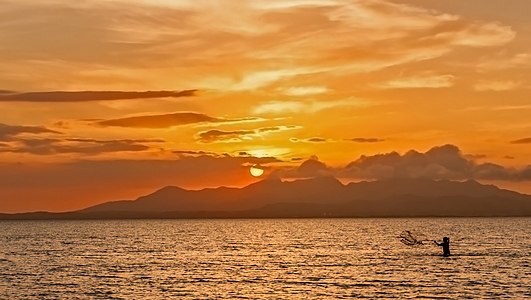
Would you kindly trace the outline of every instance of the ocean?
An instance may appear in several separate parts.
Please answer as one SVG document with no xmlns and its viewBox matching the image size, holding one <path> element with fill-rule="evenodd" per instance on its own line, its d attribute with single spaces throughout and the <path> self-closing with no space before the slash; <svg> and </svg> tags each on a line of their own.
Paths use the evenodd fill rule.
<svg viewBox="0 0 531 300">
<path fill-rule="evenodd" d="M 531 218 L 365 218 L 359 219 L 273 219 L 199 220 L 94 220 L 72 221 L 0 221 L 0 299 L 324 299 L 361 298 L 498 299 L 505 298 L 520 299 L 531 298 Z M 429 241 L 419 246 L 405 246 L 397 237 L 404 229 L 423 233 L 428 239 L 441 241 L 444 236 L 450 237 L 451 257 L 441 257 L 442 249 Z"/>
</svg>

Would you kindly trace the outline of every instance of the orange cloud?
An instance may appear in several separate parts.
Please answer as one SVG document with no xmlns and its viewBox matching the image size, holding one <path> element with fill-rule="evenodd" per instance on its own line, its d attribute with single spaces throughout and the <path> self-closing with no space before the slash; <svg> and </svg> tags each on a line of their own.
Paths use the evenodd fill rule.
<svg viewBox="0 0 531 300">
<path fill-rule="evenodd" d="M 507 91 L 515 89 L 519 87 L 520 85 L 519 83 L 512 81 L 501 81 L 495 80 L 487 81 L 483 80 L 474 85 L 474 89 L 478 91 Z"/>
<path fill-rule="evenodd" d="M 113 91 L 64 91 L 42 92 L 26 92 L 22 93 L 12 92 L 0 93 L 0 102 L 75 102 L 119 100 L 139 99 L 160 98 L 174 98 L 194 96 L 196 95 L 196 90 L 184 90 L 182 91 L 155 91 L 135 92 Z"/>
<path fill-rule="evenodd" d="M 199 113 L 191 112 L 175 112 L 177 113 L 154 115 L 149 115 L 129 117 L 107 120 L 97 121 L 95 124 L 106 127 L 122 127 L 145 128 L 162 128 L 183 125 L 198 123 L 233 123 L 253 121 L 257 121 L 257 118 L 250 118 L 230 119 L 218 118 Z"/>
<path fill-rule="evenodd" d="M 302 139 L 296 138 L 291 138 L 290 141 L 294 143 L 300 143 L 298 142 L 307 143 L 316 143 L 335 142 L 346 141 L 360 143 L 377 143 L 385 141 L 384 139 L 376 138 L 352 138 L 340 140 L 336 140 L 327 138 L 319 137 L 312 137 L 310 138 L 306 138 Z"/>
<path fill-rule="evenodd" d="M 424 153 L 419 152 L 412 150 L 403 155 L 395 152 L 370 156 L 362 156 L 357 160 L 350 163 L 343 169 L 339 171 L 339 176 L 346 177 L 373 179 L 404 178 L 420 178 L 462 180 L 467 179 L 520 181 L 527 180 L 531 180 L 531 165 L 520 169 L 514 169 L 508 168 L 492 163 L 486 163 L 478 164 L 473 160 L 462 154 L 459 148 L 453 145 L 436 146 Z"/>
<path fill-rule="evenodd" d="M 394 79 L 386 82 L 375 85 L 377 87 L 387 89 L 394 89 L 417 88 L 441 88 L 454 86 L 455 76 L 448 74 L 444 75 L 430 75 L 420 76 L 401 78 Z"/>
<path fill-rule="evenodd" d="M 9 141 L 14 137 L 23 134 L 45 134 L 47 133 L 58 134 L 61 133 L 41 126 L 31 126 L 13 125 L 9 125 L 0 123 L 0 141 Z"/>
<path fill-rule="evenodd" d="M 348 141 L 350 141 L 358 143 L 377 143 L 385 141 L 385 139 L 375 138 L 364 138 L 359 137 L 355 138 L 345 139 Z"/>
<path fill-rule="evenodd" d="M 531 138 L 524 138 L 520 139 L 511 141 L 512 144 L 527 144 L 531 143 Z"/>
<path fill-rule="evenodd" d="M 98 155 L 103 153 L 126 152 L 137 152 L 149 150 L 152 147 L 146 144 L 165 142 L 163 140 L 153 139 L 152 140 L 146 139 L 133 140 L 129 139 L 119 140 L 107 140 L 85 139 L 76 138 L 58 139 L 35 139 L 19 138 L 12 143 L 0 148 L 0 152 L 21 153 L 25 153 L 39 155 L 52 155 L 72 153 L 87 155 Z"/>
<path fill-rule="evenodd" d="M 206 143 L 223 142 L 228 143 L 248 141 L 258 137 L 262 137 L 270 133 L 299 129 L 303 127 L 293 125 L 280 126 L 274 126 L 261 128 L 250 130 L 235 130 L 231 131 L 215 130 L 210 130 L 199 132 L 197 135 L 197 139 L 199 142 Z"/>
</svg>

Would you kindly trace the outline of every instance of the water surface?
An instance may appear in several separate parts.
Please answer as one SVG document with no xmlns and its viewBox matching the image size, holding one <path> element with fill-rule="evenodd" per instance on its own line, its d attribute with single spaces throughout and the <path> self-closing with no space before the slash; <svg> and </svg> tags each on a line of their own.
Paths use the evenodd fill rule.
<svg viewBox="0 0 531 300">
<path fill-rule="evenodd" d="M 268 299 L 349 298 L 498 298 L 531 298 L 531 242 L 530 238 L 531 218 L 418 218 L 414 219 L 287 219 L 265 220 L 133 220 L 89 221 L 0 221 L 0 299 L 177 299 L 262 298 Z M 397 234 L 406 229 L 419 231 L 431 238 L 440 240 L 444 236 L 450 236 L 452 256 L 448 258 L 440 256 L 442 249 L 432 244 L 411 248 L 400 243 Z"/>
</svg>

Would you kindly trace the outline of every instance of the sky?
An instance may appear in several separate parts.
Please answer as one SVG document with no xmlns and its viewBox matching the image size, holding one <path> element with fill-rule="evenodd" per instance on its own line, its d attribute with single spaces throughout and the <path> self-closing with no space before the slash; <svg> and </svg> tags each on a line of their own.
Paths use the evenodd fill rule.
<svg viewBox="0 0 531 300">
<path fill-rule="evenodd" d="M 0 0 L 0 212 L 63 211 L 78 209 L 111 200 L 132 199 L 170 184 L 190 189 L 224 186 L 240 187 L 265 178 L 289 180 L 333 175 L 344 182 L 400 178 L 429 178 L 437 180 L 474 180 L 531 194 L 531 21 L 529 0 L 245 0 L 38 0 Z M 248 171 L 253 165 L 266 171 L 258 178 Z"/>
</svg>

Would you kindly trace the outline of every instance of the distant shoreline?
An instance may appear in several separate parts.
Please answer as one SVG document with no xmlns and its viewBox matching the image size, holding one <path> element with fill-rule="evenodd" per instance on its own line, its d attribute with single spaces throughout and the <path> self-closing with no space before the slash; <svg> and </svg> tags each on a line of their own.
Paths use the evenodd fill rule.
<svg viewBox="0 0 531 300">
<path fill-rule="evenodd" d="M 136 215 L 124 214 L 102 215 L 71 213 L 32 213 L 0 214 L 0 221 L 34 221 L 77 220 L 172 220 L 222 220 L 267 219 L 371 219 L 369 218 L 379 219 L 434 218 L 531 218 L 531 215 L 408 215 L 335 215 L 320 216 L 312 215 L 301 215 L 297 216 L 293 215 L 280 216 L 266 215 L 248 215 L 231 213 L 211 212 L 207 214 L 203 212 L 194 214 L 192 213 L 186 215 L 181 212 L 173 213 Z"/>
</svg>

